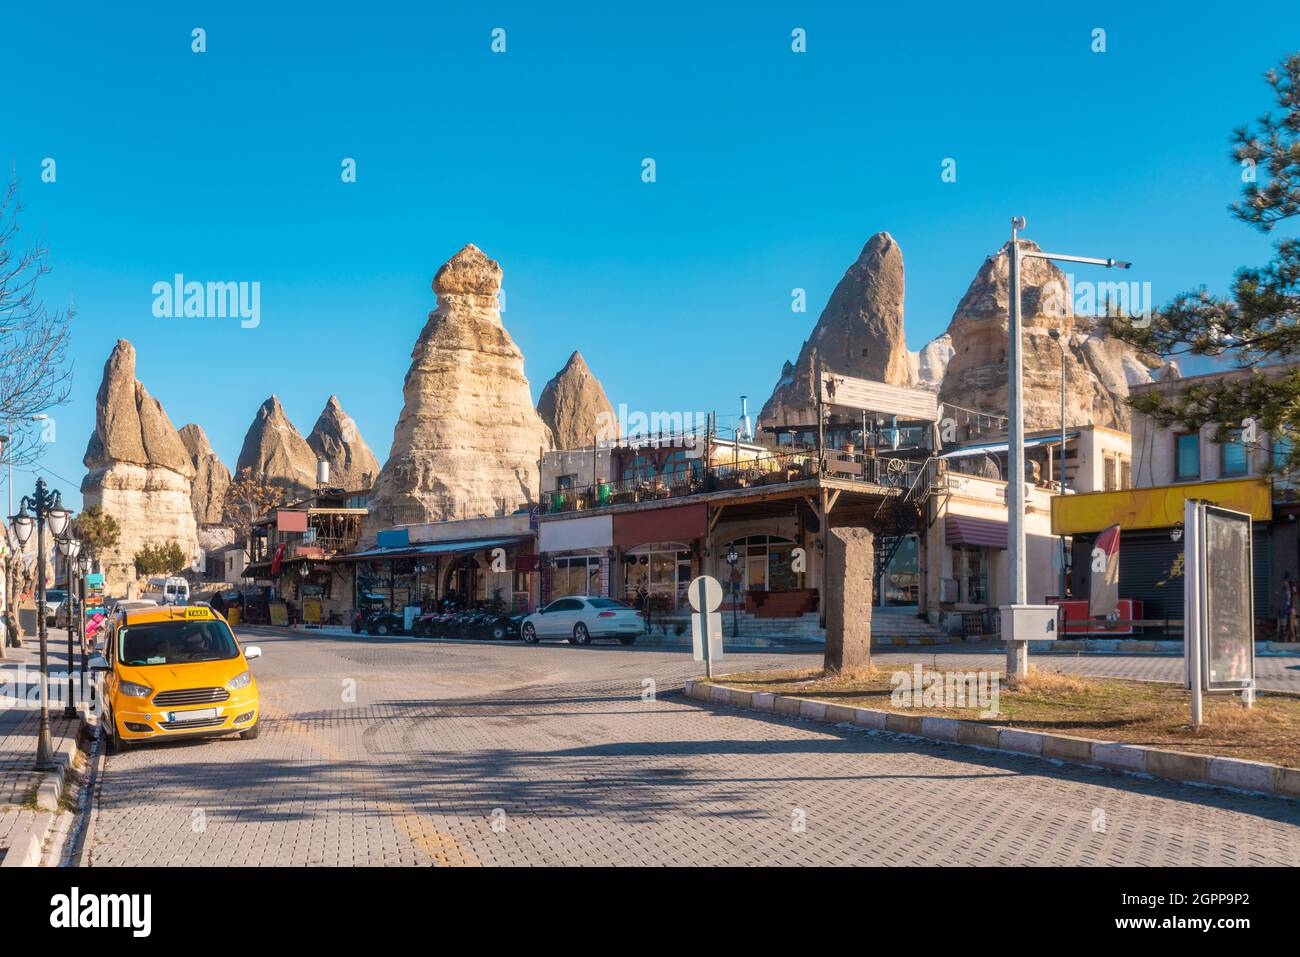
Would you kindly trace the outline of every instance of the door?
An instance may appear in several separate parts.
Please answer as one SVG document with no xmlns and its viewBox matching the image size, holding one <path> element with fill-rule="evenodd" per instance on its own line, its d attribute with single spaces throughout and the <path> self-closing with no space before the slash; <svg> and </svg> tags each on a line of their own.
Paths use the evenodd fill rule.
<svg viewBox="0 0 1300 957">
<path fill-rule="evenodd" d="M 580 602 L 570 598 L 561 598 L 551 603 L 541 617 L 542 628 L 541 633 L 548 637 L 568 637 L 571 633 L 578 613 L 582 606 Z"/>
</svg>

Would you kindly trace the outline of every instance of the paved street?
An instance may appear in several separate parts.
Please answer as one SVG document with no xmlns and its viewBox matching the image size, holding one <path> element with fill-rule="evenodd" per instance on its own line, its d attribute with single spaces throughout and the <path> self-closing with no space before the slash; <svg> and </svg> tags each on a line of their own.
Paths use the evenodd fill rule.
<svg viewBox="0 0 1300 957">
<path fill-rule="evenodd" d="M 1146 780 L 864 731 L 837 728 L 689 703 L 673 691 L 698 668 L 682 653 L 633 648 L 465 644 L 252 634 L 241 636 L 263 646 L 266 656 L 255 665 L 266 711 L 266 732 L 256 741 L 229 739 L 152 747 L 105 759 L 89 861 L 95 865 L 605 864 L 1280 864 L 1300 861 L 1300 804 Z M 802 661 L 803 656 L 739 655 L 728 659 L 729 670 Z M 661 698 L 642 701 L 643 680 L 655 680 Z"/>
</svg>

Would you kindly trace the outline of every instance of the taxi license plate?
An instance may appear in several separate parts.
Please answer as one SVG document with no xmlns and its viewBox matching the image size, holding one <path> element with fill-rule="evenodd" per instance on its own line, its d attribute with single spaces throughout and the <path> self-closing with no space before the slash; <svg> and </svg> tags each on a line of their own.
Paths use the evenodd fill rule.
<svg viewBox="0 0 1300 957">
<path fill-rule="evenodd" d="M 219 710 L 214 708 L 203 709 L 184 711 L 176 711 L 168 713 L 168 721 L 171 723 L 182 723 L 208 720 L 216 718 L 219 714 Z"/>
</svg>

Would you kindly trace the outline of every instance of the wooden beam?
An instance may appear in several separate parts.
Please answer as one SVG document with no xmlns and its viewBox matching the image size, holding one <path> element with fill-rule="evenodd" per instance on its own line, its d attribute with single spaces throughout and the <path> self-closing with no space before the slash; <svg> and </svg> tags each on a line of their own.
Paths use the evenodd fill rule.
<svg viewBox="0 0 1300 957">
<path fill-rule="evenodd" d="M 708 522 L 708 530 L 710 535 L 712 534 L 717 523 L 721 515 L 727 506 L 724 504 L 718 507 L 713 513 Z"/>
</svg>

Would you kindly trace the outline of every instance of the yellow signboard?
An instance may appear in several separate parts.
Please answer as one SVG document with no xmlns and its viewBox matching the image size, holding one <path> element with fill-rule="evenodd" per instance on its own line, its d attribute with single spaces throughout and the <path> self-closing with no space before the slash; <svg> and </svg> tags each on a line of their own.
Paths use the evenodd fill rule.
<svg viewBox="0 0 1300 957">
<path fill-rule="evenodd" d="M 284 627 L 288 625 L 288 611 L 285 602 L 272 602 L 269 606 L 269 616 L 272 625 L 277 626 Z"/>
<path fill-rule="evenodd" d="M 185 608 L 185 619 L 206 619 L 212 617 L 210 609 L 202 606 L 191 606 Z"/>
<path fill-rule="evenodd" d="M 320 597 L 303 597 L 303 622 L 310 624 L 319 624 L 322 619 L 322 603 Z"/>
<path fill-rule="evenodd" d="M 1269 479 L 1251 478 L 1059 496 L 1054 496 L 1051 501 L 1052 534 L 1067 535 L 1097 532 L 1117 523 L 1124 530 L 1167 528 L 1182 522 L 1185 500 L 1201 499 L 1221 507 L 1250 514 L 1254 521 L 1267 521 L 1272 519 L 1272 488 Z"/>
</svg>

